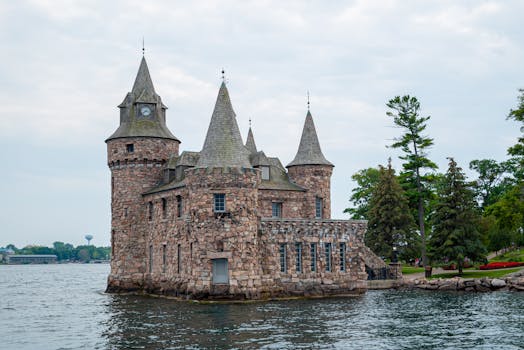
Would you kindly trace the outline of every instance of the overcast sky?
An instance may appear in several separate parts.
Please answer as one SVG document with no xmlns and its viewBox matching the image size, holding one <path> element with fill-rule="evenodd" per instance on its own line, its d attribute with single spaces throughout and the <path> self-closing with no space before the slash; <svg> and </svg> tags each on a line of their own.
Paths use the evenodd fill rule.
<svg viewBox="0 0 524 350">
<path fill-rule="evenodd" d="M 0 247 L 12 242 L 19 247 L 29 244 L 51 245 L 55 240 L 81 244 L 85 234 L 92 234 L 94 245 L 108 245 L 110 236 L 110 173 L 106 163 L 106 139 L 119 125 L 118 105 L 132 86 L 141 58 L 142 37 L 145 37 L 146 57 L 157 93 L 168 107 L 168 128 L 182 141 L 181 150 L 201 150 L 220 83 L 220 69 L 225 69 L 232 102 L 245 141 L 250 117 L 258 148 L 288 164 L 296 153 L 306 113 L 306 92 L 311 91 L 311 109 L 324 155 L 335 165 L 332 181 L 332 218 L 343 218 L 353 184 L 350 176 L 360 169 L 385 163 L 390 155 L 397 170 L 401 167 L 397 152 L 385 147 L 401 132 L 386 115 L 386 102 L 397 95 L 412 94 L 420 99 L 423 115 L 431 115 L 427 132 L 436 142 L 429 156 L 445 171 L 447 157 L 452 155 L 465 170 L 472 159 L 482 158 L 505 159 L 507 147 L 515 143 L 520 132 L 517 123 L 505 119 L 510 108 L 517 107 L 518 88 L 524 88 L 524 31 L 522 25 L 524 2 L 520 1 L 266 1 L 183 2 L 165 1 L 80 1 L 0 1 L 0 159 L 2 179 L 0 183 Z"/>
</svg>

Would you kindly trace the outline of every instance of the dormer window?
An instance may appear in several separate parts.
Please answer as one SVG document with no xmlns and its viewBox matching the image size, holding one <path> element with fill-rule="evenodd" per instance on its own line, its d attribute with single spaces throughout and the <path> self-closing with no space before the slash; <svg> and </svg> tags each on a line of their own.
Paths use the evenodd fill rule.
<svg viewBox="0 0 524 350">
<path fill-rule="evenodd" d="M 133 153 L 134 151 L 134 144 L 128 144 L 127 143 L 126 148 L 127 153 Z"/>
<path fill-rule="evenodd" d="M 262 180 L 270 180 L 270 167 L 268 166 L 261 166 Z"/>
</svg>

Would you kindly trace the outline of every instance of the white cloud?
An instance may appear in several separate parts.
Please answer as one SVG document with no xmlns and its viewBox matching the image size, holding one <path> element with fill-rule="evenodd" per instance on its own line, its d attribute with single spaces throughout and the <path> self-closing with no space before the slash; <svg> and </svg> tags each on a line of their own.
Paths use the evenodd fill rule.
<svg viewBox="0 0 524 350">
<path fill-rule="evenodd" d="M 269 155 L 280 157 L 284 165 L 295 156 L 306 111 L 306 91 L 311 90 L 312 111 L 324 153 L 336 166 L 333 182 L 333 209 L 339 212 L 347 205 L 351 174 L 362 168 L 384 163 L 388 156 L 397 154 L 385 147 L 399 132 L 385 115 L 385 102 L 394 96 L 409 93 L 420 97 L 425 115 L 432 115 L 428 134 L 436 139 L 431 156 L 445 167 L 445 156 L 455 155 L 465 169 L 469 160 L 482 157 L 503 158 L 507 147 L 515 142 L 518 132 L 515 126 L 504 120 L 509 108 L 514 107 L 517 88 L 522 87 L 522 62 L 524 58 L 524 39 L 520 15 L 524 10 L 524 4 L 518 1 L 368 1 L 336 2 L 220 1 L 177 2 L 165 1 L 35 1 L 0 2 L 0 29 L 4 46 L 0 77 L 0 138 L 9 145 L 0 156 L 4 164 L 33 159 L 36 149 L 48 146 L 59 147 L 60 151 L 39 154 L 38 172 L 47 172 L 58 156 L 73 167 L 88 163 L 84 171 L 97 180 L 84 186 L 78 174 L 56 175 L 56 181 L 44 185 L 57 190 L 62 183 L 68 189 L 77 188 L 76 197 L 83 198 L 96 194 L 106 199 L 107 184 L 98 176 L 107 172 L 103 140 L 116 129 L 118 122 L 117 106 L 131 88 L 141 55 L 141 40 L 145 37 L 147 58 L 156 89 L 168 107 L 168 123 L 174 134 L 182 140 L 182 149 L 197 150 L 201 148 L 220 82 L 220 68 L 225 67 L 233 104 L 244 139 L 251 116 L 257 145 Z M 95 236 L 107 234 L 107 223 L 105 219 L 93 222 Z M 85 215 L 95 217 L 105 215 L 96 208 L 85 207 Z M 5 195 L 15 197 L 17 190 L 7 185 Z M 66 204 L 57 201 L 52 203 L 59 210 Z M 32 210 L 16 205 L 14 211 Z M 44 234 L 51 237 L 54 233 L 48 228 Z M 14 177 L 13 169 L 8 168 L 10 179 Z M 35 227 L 27 222 L 27 232 Z"/>
</svg>

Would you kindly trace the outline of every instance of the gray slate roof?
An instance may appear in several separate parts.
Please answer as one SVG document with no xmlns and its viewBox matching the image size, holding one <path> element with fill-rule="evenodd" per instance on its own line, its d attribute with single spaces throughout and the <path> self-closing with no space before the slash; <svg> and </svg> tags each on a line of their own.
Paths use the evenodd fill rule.
<svg viewBox="0 0 524 350">
<path fill-rule="evenodd" d="M 264 190 L 275 190 L 298 191 L 305 191 L 305 189 L 297 185 L 290 181 L 289 177 L 286 171 L 282 165 L 279 159 L 275 157 L 270 157 L 266 159 L 268 159 L 270 166 L 270 180 L 262 180 L 258 188 Z"/>
<path fill-rule="evenodd" d="M 249 157 L 249 152 L 243 143 L 236 120 L 236 116 L 233 110 L 226 85 L 222 83 L 220 88 L 203 147 L 198 161 L 196 167 L 200 168 L 209 167 L 220 167 L 251 168 Z"/>
<path fill-rule="evenodd" d="M 178 166 L 185 166 L 194 167 L 198 161 L 199 157 L 199 152 L 189 151 L 184 151 L 179 155 L 181 156 L 172 156 L 168 162 L 167 167 L 169 169 L 174 169 Z"/>
<path fill-rule="evenodd" d="M 251 154 L 256 153 L 257 153 L 257 148 L 255 143 L 254 138 L 251 127 L 249 129 L 247 138 L 245 146 L 250 152 Z"/>
<path fill-rule="evenodd" d="M 308 111 L 305 121 L 302 135 L 297 153 L 293 161 L 286 166 L 288 167 L 302 165 L 326 165 L 335 166 L 325 158 L 321 150 L 316 131 L 312 116 L 309 110 Z"/>
<path fill-rule="evenodd" d="M 250 155 L 250 161 L 252 165 L 252 166 L 256 167 L 257 166 L 269 166 L 271 165 L 268 158 L 263 151 L 259 151 Z"/>
<path fill-rule="evenodd" d="M 143 57 L 131 92 L 127 94 L 124 100 L 118 107 L 121 108 L 121 119 L 119 128 L 105 141 L 118 138 L 141 137 L 151 137 L 171 139 L 179 141 L 170 131 L 165 123 L 164 115 L 166 107 L 162 102 L 160 97 L 155 91 L 149 72 L 145 58 Z M 136 103 L 143 103 L 156 104 L 154 114 L 151 119 L 145 120 L 136 118 Z"/>
</svg>

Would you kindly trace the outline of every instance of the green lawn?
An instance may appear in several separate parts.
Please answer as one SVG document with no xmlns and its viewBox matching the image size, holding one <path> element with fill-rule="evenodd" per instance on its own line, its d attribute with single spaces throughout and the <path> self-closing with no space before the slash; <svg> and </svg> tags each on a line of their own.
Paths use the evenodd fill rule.
<svg viewBox="0 0 524 350">
<path fill-rule="evenodd" d="M 461 276 L 457 272 L 449 273 L 435 274 L 430 278 L 451 278 L 455 277 L 470 278 L 481 278 L 485 277 L 492 278 L 497 278 L 502 277 L 508 274 L 521 270 L 523 268 L 514 268 L 512 269 L 486 270 L 465 270 Z"/>
<path fill-rule="evenodd" d="M 411 274 L 418 273 L 422 273 L 424 272 L 424 268 L 422 267 L 402 266 L 402 274 L 406 275 Z"/>
<path fill-rule="evenodd" d="M 489 261 L 493 262 L 508 262 L 512 261 L 517 262 L 524 262 L 524 248 L 514 250 L 495 257 Z"/>
</svg>

